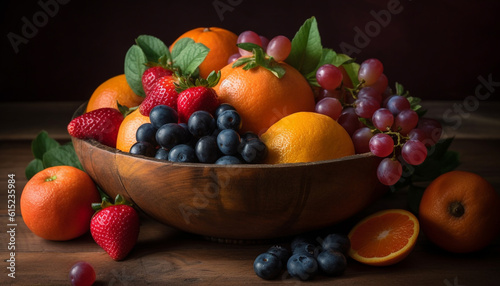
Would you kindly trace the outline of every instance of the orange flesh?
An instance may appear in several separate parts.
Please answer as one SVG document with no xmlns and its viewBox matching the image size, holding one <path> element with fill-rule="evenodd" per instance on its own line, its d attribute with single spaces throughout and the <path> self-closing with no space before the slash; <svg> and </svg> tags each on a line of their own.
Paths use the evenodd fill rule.
<svg viewBox="0 0 500 286">
<path fill-rule="evenodd" d="M 351 237 L 351 246 L 360 256 L 368 258 L 381 257 L 385 257 L 404 248 L 409 243 L 409 239 L 414 235 L 414 222 L 406 215 L 395 213 L 388 213 L 383 215 L 373 218 L 358 227 Z M 387 225 L 382 230 L 380 225 Z"/>
</svg>

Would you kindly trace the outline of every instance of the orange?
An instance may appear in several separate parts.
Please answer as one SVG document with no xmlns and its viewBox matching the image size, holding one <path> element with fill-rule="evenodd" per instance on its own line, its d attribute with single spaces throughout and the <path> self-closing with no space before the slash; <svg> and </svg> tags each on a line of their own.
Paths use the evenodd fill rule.
<svg viewBox="0 0 500 286">
<path fill-rule="evenodd" d="M 39 172 L 29 180 L 25 186 L 21 195 L 20 202 L 21 213 L 24 221 L 28 228 L 35 234 L 45 239 L 60 241 L 73 239 L 82 235 L 90 230 L 90 221 L 94 212 L 91 206 L 92 203 L 97 203 L 101 201 L 97 188 L 91 178 L 84 172 L 74 167 L 68 166 L 55 166 L 43 170 Z"/>
<path fill-rule="evenodd" d="M 139 96 L 134 93 L 130 87 L 127 82 L 124 74 L 122 74 L 111 78 L 101 84 L 93 93 L 88 102 L 86 112 L 101 108 L 108 107 L 118 109 L 117 102 L 124 106 L 130 107 L 134 107 L 139 105 L 143 101 L 143 97 Z"/>
<path fill-rule="evenodd" d="M 285 69 L 285 74 L 282 78 L 278 78 L 268 70 L 260 66 L 245 71 L 242 66 L 234 68 L 229 64 L 221 70 L 221 77 L 219 83 L 214 88 L 218 95 L 221 102 L 230 104 L 235 107 L 242 119 L 242 132 L 251 131 L 259 135 L 265 132 L 269 127 L 282 118 L 293 113 L 303 111 L 314 111 L 315 105 L 314 95 L 310 86 L 304 77 L 295 69 L 289 65 L 282 62 L 278 64 Z"/>
<path fill-rule="evenodd" d="M 286 163 L 309 162 L 334 159 L 354 154 L 354 147 L 350 137 L 343 127 L 330 117 L 325 115 L 313 112 L 297 112 L 282 118 L 268 129 L 261 137 L 268 149 L 268 154 L 265 162 L 271 164 Z"/>
<path fill-rule="evenodd" d="M 206 78 L 213 70 L 217 71 L 227 65 L 230 56 L 238 52 L 237 41 L 238 36 L 229 30 L 217 27 L 208 27 L 210 28 L 200 27 L 188 31 L 180 36 L 171 46 L 173 47 L 179 39 L 187 37 L 193 39 L 196 43 L 201 43 L 208 47 L 210 50 L 206 58 L 199 67 L 201 77 Z"/>
<path fill-rule="evenodd" d="M 148 116 L 145 116 L 140 113 L 139 109 L 136 109 L 125 117 L 119 128 L 117 139 L 116 149 L 118 149 L 125 152 L 129 152 L 132 145 L 136 143 L 136 131 L 142 124 L 146 123 L 150 123 L 150 120 Z"/>
<path fill-rule="evenodd" d="M 500 198 L 490 183 L 480 176 L 471 172 L 461 171 L 451 171 L 436 178 L 425 190 L 419 208 L 419 217 L 424 234 L 433 242 L 440 247 L 451 252 L 462 253 L 477 251 L 489 245 L 498 235 L 500 231 Z"/>
<path fill-rule="evenodd" d="M 419 223 L 416 217 L 411 213 L 405 210 L 399 209 L 390 209 L 375 213 L 367 217 L 354 226 L 348 235 L 351 242 L 351 247 L 348 253 L 353 259 L 365 264 L 377 266 L 384 266 L 394 264 L 406 258 L 411 252 L 416 242 L 419 232 Z"/>
</svg>

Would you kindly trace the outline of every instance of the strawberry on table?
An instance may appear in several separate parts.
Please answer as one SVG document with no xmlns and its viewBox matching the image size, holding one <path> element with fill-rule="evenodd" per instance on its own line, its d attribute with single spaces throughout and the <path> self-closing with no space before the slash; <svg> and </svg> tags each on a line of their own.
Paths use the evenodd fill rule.
<svg viewBox="0 0 500 286">
<path fill-rule="evenodd" d="M 174 84 L 175 80 L 173 76 L 170 75 L 159 78 L 156 82 L 153 87 L 146 96 L 146 97 L 140 105 L 139 108 L 140 113 L 145 116 L 149 116 L 151 109 L 158 105 L 166 105 L 171 107 L 175 109 L 177 108 L 177 101 L 178 93 Z"/>
<path fill-rule="evenodd" d="M 177 91 L 180 92 L 177 99 L 177 107 L 179 122 L 187 122 L 192 113 L 201 110 L 214 114 L 215 110 L 220 104 L 218 97 L 215 91 L 212 87 L 216 85 L 220 78 L 220 72 L 216 73 L 214 71 L 205 79 L 198 79 L 194 82 L 186 79 L 181 78 L 178 85 Z"/>
<path fill-rule="evenodd" d="M 92 206 L 97 211 L 92 218 L 90 228 L 91 234 L 96 243 L 107 252 L 112 259 L 117 261 L 125 258 L 135 245 L 138 238 L 140 227 L 139 215 L 129 202 L 118 194 L 113 205 L 107 199 L 103 199 L 103 203 Z"/>
<path fill-rule="evenodd" d="M 103 144 L 114 148 L 116 145 L 117 137 L 119 128 L 124 118 L 121 112 L 114 108 L 100 108 L 74 118 L 67 126 L 68 133 L 73 137 L 81 139 L 93 139 Z"/>
</svg>

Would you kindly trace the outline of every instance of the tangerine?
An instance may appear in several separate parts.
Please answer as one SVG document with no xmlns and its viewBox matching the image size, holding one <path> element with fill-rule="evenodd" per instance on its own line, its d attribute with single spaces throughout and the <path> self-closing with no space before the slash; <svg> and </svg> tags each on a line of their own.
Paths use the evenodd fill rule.
<svg viewBox="0 0 500 286">
<path fill-rule="evenodd" d="M 142 124 L 147 123 L 151 123 L 149 116 L 145 116 L 141 114 L 139 109 L 136 109 L 126 116 L 120 126 L 117 137 L 116 149 L 120 150 L 124 152 L 129 152 L 132 145 L 136 143 L 136 134 L 137 130 Z"/>
<path fill-rule="evenodd" d="M 39 172 L 28 181 L 23 190 L 20 200 L 21 213 L 24 221 L 28 228 L 35 234 L 45 239 L 60 241 L 73 239 L 80 236 L 89 231 L 91 218 L 94 212 L 90 204 L 100 202 L 101 200 L 99 193 L 92 179 L 83 171 L 71 166 L 55 166 L 43 170 Z"/>
<path fill-rule="evenodd" d="M 142 102 L 144 98 L 135 94 L 130 87 L 127 82 L 124 74 L 120 74 L 107 80 L 97 87 L 90 98 L 87 105 L 86 112 L 89 112 L 96 109 L 107 107 L 118 109 L 117 101 L 121 105 L 131 108 L 137 106 Z"/>
<path fill-rule="evenodd" d="M 433 180 L 425 190 L 419 206 L 419 217 L 424 234 L 436 245 L 448 251 L 458 253 L 474 252 L 486 247 L 500 234 L 500 197 L 495 191 L 492 185 L 479 175 L 464 171 L 450 171 Z"/>
<path fill-rule="evenodd" d="M 368 265 L 383 266 L 394 264 L 406 258 L 411 252 L 414 247 L 419 233 L 419 221 L 411 212 L 400 209 L 390 209 L 375 213 L 365 218 L 355 225 L 348 235 L 351 243 L 349 254 L 354 260 Z"/>
<path fill-rule="evenodd" d="M 286 63 L 280 62 L 279 65 L 285 69 L 285 73 L 282 78 L 278 78 L 271 72 L 262 66 L 258 66 L 249 70 L 244 70 L 242 66 L 234 67 L 230 64 L 224 67 L 221 71 L 221 77 L 218 84 L 214 87 L 222 103 L 227 103 L 235 107 L 242 119 L 242 123 L 241 132 L 251 131 L 260 135 L 266 131 L 269 127 L 282 118 L 295 112 L 308 111 L 314 111 L 315 107 L 315 101 L 313 92 L 309 84 L 302 74 L 294 68 Z"/>
<path fill-rule="evenodd" d="M 330 117 L 325 115 L 313 112 L 297 112 L 282 118 L 268 129 L 261 137 L 262 140 L 269 150 L 265 162 L 269 164 L 309 162 L 334 159 L 354 154 L 354 146 L 350 137 L 343 127 Z"/>
<path fill-rule="evenodd" d="M 234 33 L 225 29 L 217 27 L 200 27 L 188 31 L 175 40 L 171 46 L 172 48 L 179 39 L 188 37 L 194 40 L 195 42 L 203 44 L 210 49 L 209 53 L 199 67 L 201 77 L 206 78 L 213 70 L 218 71 L 226 65 L 230 56 L 238 52 L 237 41 L 238 36 Z"/>
</svg>

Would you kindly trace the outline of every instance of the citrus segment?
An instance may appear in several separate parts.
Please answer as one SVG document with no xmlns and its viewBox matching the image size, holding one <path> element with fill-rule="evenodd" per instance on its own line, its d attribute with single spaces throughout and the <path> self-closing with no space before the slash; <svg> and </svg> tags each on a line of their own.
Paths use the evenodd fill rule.
<svg viewBox="0 0 500 286">
<path fill-rule="evenodd" d="M 381 211 L 369 216 L 358 223 L 351 231 L 348 236 L 351 242 L 351 248 L 348 254 L 354 259 L 365 264 L 379 266 L 391 265 L 400 261 L 409 255 L 415 244 L 419 233 L 419 223 L 416 217 L 411 213 L 405 210 L 394 209 L 390 210 Z"/>
<path fill-rule="evenodd" d="M 139 96 L 134 93 L 130 87 L 127 82 L 124 74 L 122 74 L 111 78 L 104 82 L 95 90 L 90 98 L 86 108 L 86 112 L 101 108 L 113 108 L 118 109 L 117 101 L 121 105 L 131 108 L 139 105 L 142 101 L 143 97 Z"/>
<path fill-rule="evenodd" d="M 149 116 L 145 116 L 140 113 L 139 109 L 136 109 L 125 117 L 119 129 L 117 139 L 116 149 L 120 150 L 124 152 L 129 152 L 132 145 L 136 143 L 136 134 L 137 130 L 142 124 L 146 123 L 150 123 Z"/>
</svg>

